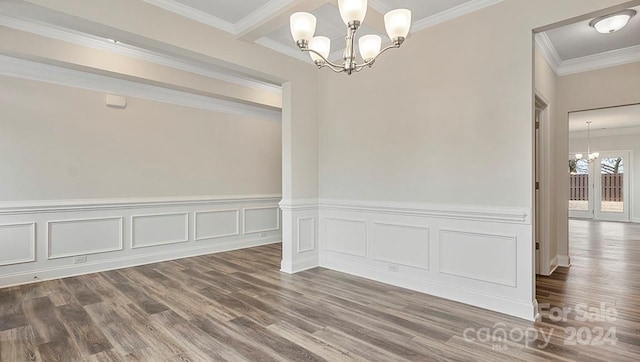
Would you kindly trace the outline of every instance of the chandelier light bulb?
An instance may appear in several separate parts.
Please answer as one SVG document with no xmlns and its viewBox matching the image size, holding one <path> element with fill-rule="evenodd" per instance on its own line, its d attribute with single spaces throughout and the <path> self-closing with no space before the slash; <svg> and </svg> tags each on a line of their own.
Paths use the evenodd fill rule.
<svg viewBox="0 0 640 362">
<path fill-rule="evenodd" d="M 368 35 L 362 36 L 359 40 L 359 48 L 362 59 L 367 62 L 375 58 L 379 53 L 381 49 L 382 39 L 379 35 Z"/>
<path fill-rule="evenodd" d="M 309 43 L 309 49 L 313 50 L 317 52 L 326 59 L 330 53 L 331 41 L 328 37 L 322 36 L 316 36 L 311 39 Z M 319 55 L 313 52 L 309 52 L 311 58 L 315 63 L 319 62 L 323 63 L 324 61 Z"/>
<path fill-rule="evenodd" d="M 593 27 L 600 33 L 606 34 L 613 33 L 621 29 L 626 26 L 631 18 L 636 15 L 636 10 L 624 10 L 624 11 L 608 15 L 594 19 L 588 24 Z"/>
<path fill-rule="evenodd" d="M 412 16 L 411 11 L 407 9 L 397 9 L 386 13 L 384 17 L 385 25 L 386 30 L 390 39 L 394 41 L 401 38 L 406 38 L 409 32 L 411 24 L 411 20 Z"/>
<path fill-rule="evenodd" d="M 345 24 L 348 25 L 354 22 L 362 23 L 365 17 L 368 5 L 368 0 L 339 0 L 338 3 L 340 14 Z"/>
<path fill-rule="evenodd" d="M 309 13 L 303 12 L 298 12 L 291 15 L 290 20 L 290 26 L 292 35 L 295 41 L 298 42 L 303 41 L 308 42 L 312 39 L 315 32 L 316 26 L 317 21 L 315 16 Z"/>
<path fill-rule="evenodd" d="M 583 158 L 583 154 L 579 153 L 575 155 L 575 157 L 578 161 L 579 160 Z"/>
</svg>

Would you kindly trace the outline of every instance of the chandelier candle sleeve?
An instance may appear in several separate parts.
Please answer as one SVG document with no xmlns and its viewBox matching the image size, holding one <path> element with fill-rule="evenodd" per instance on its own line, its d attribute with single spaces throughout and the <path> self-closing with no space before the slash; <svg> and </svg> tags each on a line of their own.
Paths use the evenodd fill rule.
<svg viewBox="0 0 640 362">
<path fill-rule="evenodd" d="M 368 5 L 368 0 L 339 0 L 338 3 L 340 14 L 346 26 L 357 21 L 360 25 L 364 20 Z"/>
<path fill-rule="evenodd" d="M 306 45 L 313 37 L 315 32 L 316 26 L 316 17 L 309 13 L 302 12 L 298 12 L 291 15 L 290 20 L 290 24 L 291 32 L 293 37 L 296 42 L 305 42 Z"/>
</svg>

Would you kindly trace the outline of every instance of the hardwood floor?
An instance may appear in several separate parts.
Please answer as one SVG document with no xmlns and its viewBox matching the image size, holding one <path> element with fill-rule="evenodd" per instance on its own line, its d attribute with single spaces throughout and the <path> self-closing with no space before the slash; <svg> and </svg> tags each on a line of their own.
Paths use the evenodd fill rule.
<svg viewBox="0 0 640 362">
<path fill-rule="evenodd" d="M 533 323 L 457 303 L 320 268 L 290 276 L 279 272 L 280 252 L 279 244 L 50 281 L 0 290 L 0 360 L 5 361 L 129 361 L 134 360 L 157 361 L 278 361 L 282 360 L 373 361 L 546 361 L 550 360 L 603 361 L 638 361 L 640 355 L 640 225 L 584 222 L 571 220 L 572 269 L 559 269 L 551 278 L 538 277 L 538 301 L 549 305 L 541 322 Z M 615 321 L 606 313 L 592 311 L 590 320 L 582 321 L 584 302 L 592 307 L 616 308 Z M 599 327 L 606 333 L 614 328 L 617 341 L 591 346 L 578 343 L 598 344 Z M 563 321 L 557 308 L 572 308 Z M 573 328 L 577 337 L 571 339 Z"/>
</svg>

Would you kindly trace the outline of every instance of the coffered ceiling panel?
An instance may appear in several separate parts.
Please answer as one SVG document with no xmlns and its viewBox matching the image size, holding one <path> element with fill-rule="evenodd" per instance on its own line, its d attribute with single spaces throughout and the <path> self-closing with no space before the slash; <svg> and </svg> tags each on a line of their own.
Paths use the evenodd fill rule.
<svg viewBox="0 0 640 362">
<path fill-rule="evenodd" d="M 369 5 L 375 8 L 379 11 L 385 13 L 390 10 L 397 8 L 406 8 L 412 10 L 413 14 L 414 20 L 420 20 L 443 12 L 464 4 L 472 2 L 472 0 L 431 0 L 427 1 L 423 0 L 369 0 Z"/>
<path fill-rule="evenodd" d="M 174 0 L 182 4 L 228 22 L 234 24 L 247 16 L 256 10 L 270 2 L 270 0 L 240 0 L 236 1 L 222 0 Z"/>
</svg>

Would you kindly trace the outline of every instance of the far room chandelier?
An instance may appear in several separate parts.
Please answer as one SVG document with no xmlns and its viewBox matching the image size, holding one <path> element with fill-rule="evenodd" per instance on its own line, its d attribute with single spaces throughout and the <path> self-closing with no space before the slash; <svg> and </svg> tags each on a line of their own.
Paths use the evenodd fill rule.
<svg viewBox="0 0 640 362">
<path fill-rule="evenodd" d="M 331 42 L 329 38 L 322 36 L 314 36 L 316 28 L 316 17 L 310 13 L 298 12 L 291 15 L 290 20 L 291 33 L 298 47 L 304 52 L 308 52 L 318 68 L 327 67 L 338 73 L 345 72 L 350 75 L 354 72 L 359 72 L 365 67 L 371 67 L 379 56 L 386 51 L 393 48 L 399 48 L 403 43 L 408 35 L 411 24 L 411 11 L 406 9 L 396 9 L 386 13 L 384 17 L 385 27 L 392 44 L 381 50 L 382 38 L 378 35 L 366 35 L 359 38 L 358 44 L 363 63 L 359 64 L 356 62 L 355 41 L 355 36 L 365 17 L 368 5 L 368 0 L 338 0 L 338 6 L 342 19 L 347 26 L 346 45 L 342 64 L 333 63 L 328 59 L 331 47 Z"/>
<path fill-rule="evenodd" d="M 621 29 L 627 25 L 630 19 L 636 15 L 636 10 L 628 9 L 593 19 L 589 24 L 590 26 L 594 28 L 600 33 L 606 34 L 613 33 Z"/>
<path fill-rule="evenodd" d="M 592 122 L 593 121 L 587 121 L 587 158 L 588 162 L 591 162 L 598 158 L 601 155 L 597 152 L 591 152 L 590 143 L 590 126 Z M 575 155 L 576 159 L 579 160 L 583 159 L 584 155 L 580 153 Z"/>
</svg>

